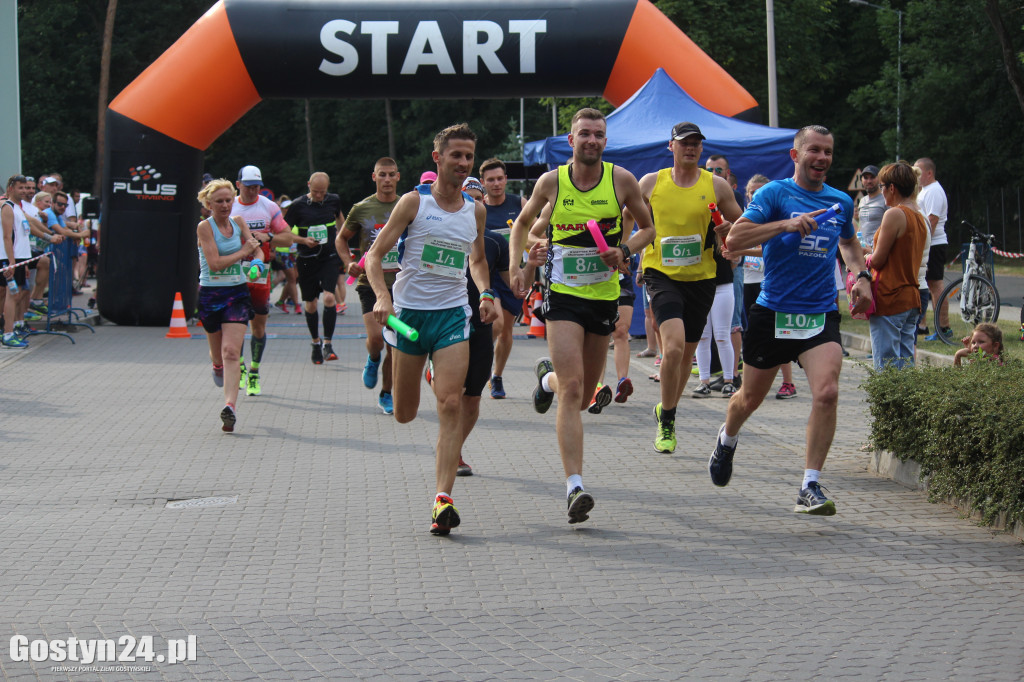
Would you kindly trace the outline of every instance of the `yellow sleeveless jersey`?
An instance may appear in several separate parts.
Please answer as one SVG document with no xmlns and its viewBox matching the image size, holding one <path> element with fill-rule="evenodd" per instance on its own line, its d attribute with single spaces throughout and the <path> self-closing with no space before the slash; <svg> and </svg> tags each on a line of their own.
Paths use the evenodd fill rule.
<svg viewBox="0 0 1024 682">
<path fill-rule="evenodd" d="M 671 176 L 671 168 L 658 170 L 656 183 L 650 197 L 656 234 L 654 241 L 643 252 L 642 266 L 644 270 L 651 269 L 656 270 L 677 281 L 697 281 L 716 277 L 716 264 L 713 256 L 715 241 L 710 211 L 708 205 L 716 200 L 712 173 L 702 169 L 695 185 L 689 188 L 682 188 L 676 185 Z"/>
<path fill-rule="evenodd" d="M 608 245 L 615 248 L 622 242 L 621 211 L 614 189 L 612 163 L 602 162 L 602 178 L 593 189 L 585 192 L 576 188 L 571 179 L 570 165 L 558 166 L 558 190 L 547 231 L 549 244 L 548 259 L 545 269 L 545 275 L 552 291 L 593 300 L 616 300 L 620 293 L 617 272 L 608 268 L 599 257 L 596 244 L 586 225 L 591 218 L 598 223 Z"/>
</svg>

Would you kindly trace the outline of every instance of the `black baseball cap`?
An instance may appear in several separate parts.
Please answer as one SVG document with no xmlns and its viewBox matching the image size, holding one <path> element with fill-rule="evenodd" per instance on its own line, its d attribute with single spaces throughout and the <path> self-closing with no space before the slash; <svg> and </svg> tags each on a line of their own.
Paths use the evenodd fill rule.
<svg viewBox="0 0 1024 682">
<path fill-rule="evenodd" d="M 672 130 L 672 140 L 682 140 L 692 135 L 699 135 L 702 141 L 706 139 L 701 132 L 699 128 L 696 124 L 689 122 L 682 122 L 675 125 Z"/>
<path fill-rule="evenodd" d="M 879 168 L 874 165 L 868 165 L 861 171 L 861 175 L 868 174 L 877 177 L 879 173 Z"/>
</svg>

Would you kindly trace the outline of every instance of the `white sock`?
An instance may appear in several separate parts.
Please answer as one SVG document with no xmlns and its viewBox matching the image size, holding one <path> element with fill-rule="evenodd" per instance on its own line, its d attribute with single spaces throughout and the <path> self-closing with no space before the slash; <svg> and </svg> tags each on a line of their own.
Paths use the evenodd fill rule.
<svg viewBox="0 0 1024 682">
<path fill-rule="evenodd" d="M 720 431 L 720 442 L 724 445 L 728 447 L 735 447 L 738 442 L 738 434 L 734 436 L 729 436 L 726 431 L 724 423 Z"/>
<path fill-rule="evenodd" d="M 544 375 L 541 380 L 541 385 L 542 389 L 549 392 L 553 392 L 553 390 L 550 386 L 549 379 L 552 373 L 549 372 Z"/>
<path fill-rule="evenodd" d="M 566 483 L 567 487 L 567 497 L 576 487 L 583 488 L 583 484 L 581 475 L 570 475 L 567 479 Z"/>
<path fill-rule="evenodd" d="M 802 486 L 801 490 L 807 488 L 810 482 L 818 482 L 820 478 L 820 470 L 805 469 L 804 477 Z"/>
<path fill-rule="evenodd" d="M 451 495 L 449 493 L 445 492 L 437 492 L 435 496 L 435 500 L 438 498 L 443 496 L 448 498 L 451 499 Z"/>
</svg>

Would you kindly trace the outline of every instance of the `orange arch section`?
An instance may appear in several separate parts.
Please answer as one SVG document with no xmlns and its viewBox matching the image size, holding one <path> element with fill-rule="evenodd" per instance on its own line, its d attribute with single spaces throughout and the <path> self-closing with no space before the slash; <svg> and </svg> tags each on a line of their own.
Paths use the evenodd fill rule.
<svg viewBox="0 0 1024 682">
<path fill-rule="evenodd" d="M 604 92 L 603 97 L 616 106 L 621 105 L 661 67 L 678 83 L 683 84 L 688 94 L 707 109 L 728 116 L 733 116 L 758 106 L 757 101 L 719 65 L 715 62 L 667 17 L 648 0 L 638 0 L 636 7 Z"/>
<path fill-rule="evenodd" d="M 219 0 L 190 29 L 113 100 L 110 109 L 197 149 L 206 149 L 218 136 L 261 100 L 244 64 L 228 20 L 223 0 Z M 219 97 L 202 99 L 196 97 L 197 85 L 211 78 L 214 68 L 218 77 Z M 195 111 L 187 111 L 187 107 L 196 107 Z"/>
</svg>

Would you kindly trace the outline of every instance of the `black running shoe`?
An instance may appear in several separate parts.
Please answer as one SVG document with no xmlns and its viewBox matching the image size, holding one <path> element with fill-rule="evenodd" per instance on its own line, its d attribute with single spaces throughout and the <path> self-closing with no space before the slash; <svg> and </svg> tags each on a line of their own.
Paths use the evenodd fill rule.
<svg viewBox="0 0 1024 682">
<path fill-rule="evenodd" d="M 533 395 L 534 405 L 537 412 L 542 414 L 547 412 L 553 401 L 554 393 L 543 389 L 542 379 L 545 375 L 554 371 L 550 358 L 545 357 L 538 360 L 535 367 L 535 372 L 538 383 Z"/>
<path fill-rule="evenodd" d="M 799 493 L 794 512 L 813 515 L 830 516 L 836 514 L 836 508 L 834 502 L 826 497 L 822 491 L 823 489 L 818 482 L 812 481 Z"/>
<path fill-rule="evenodd" d="M 590 511 L 594 508 L 594 498 L 580 487 L 575 487 L 568 497 L 568 516 L 570 524 L 575 524 L 588 520 Z"/>
<path fill-rule="evenodd" d="M 609 385 L 604 385 L 595 392 L 591 403 L 588 408 L 588 412 L 592 414 L 600 414 L 604 407 L 610 404 L 612 400 L 612 391 Z"/>
<path fill-rule="evenodd" d="M 221 412 L 220 417 L 222 421 L 222 431 L 227 432 L 233 432 L 236 421 L 236 415 L 233 409 L 229 406 L 225 406 Z"/>
<path fill-rule="evenodd" d="M 320 342 L 312 342 L 312 363 L 316 365 L 323 364 L 324 360 L 323 351 L 322 346 Z"/>
<path fill-rule="evenodd" d="M 333 350 L 331 343 L 325 343 L 323 346 L 323 354 L 324 360 L 329 361 L 333 361 L 339 358 Z"/>
<path fill-rule="evenodd" d="M 735 451 L 735 446 L 731 447 L 726 446 L 721 442 L 721 438 L 724 433 L 725 424 L 723 424 L 716 439 L 716 447 L 709 460 L 708 468 L 711 479 L 714 485 L 721 487 L 725 486 L 729 483 L 732 473 L 732 463 Z"/>
</svg>

